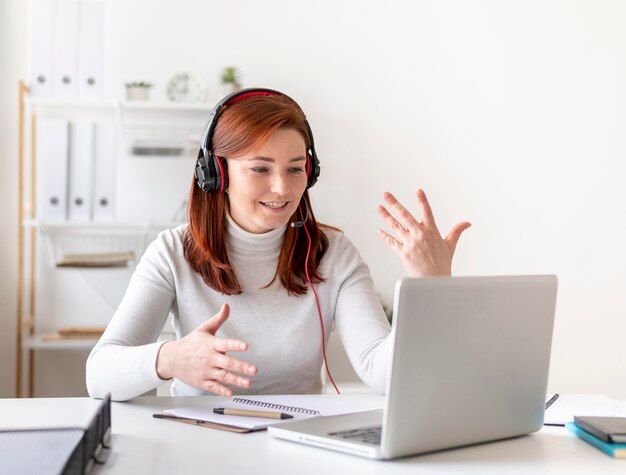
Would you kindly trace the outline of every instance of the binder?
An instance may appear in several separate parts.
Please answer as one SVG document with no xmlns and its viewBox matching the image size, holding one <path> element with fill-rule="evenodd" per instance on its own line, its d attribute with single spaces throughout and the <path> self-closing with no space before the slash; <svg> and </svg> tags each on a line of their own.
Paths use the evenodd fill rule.
<svg viewBox="0 0 626 475">
<path fill-rule="evenodd" d="M 39 165 L 38 182 L 42 190 L 38 193 L 39 199 L 39 215 L 43 220 L 62 221 L 67 219 L 68 157 L 69 124 L 67 120 L 56 118 L 42 118 L 38 123 L 36 138 L 37 142 L 37 160 Z"/>
<path fill-rule="evenodd" d="M 80 100 L 97 99 L 102 98 L 104 90 L 103 83 L 104 59 L 104 5 L 102 0 L 83 0 L 80 6 L 78 57 L 78 95 Z"/>
<path fill-rule="evenodd" d="M 53 92 L 55 98 L 64 99 L 77 99 L 78 95 L 78 32 L 79 4 L 78 0 L 56 0 L 56 8 L 54 14 L 54 69 Z"/>
<path fill-rule="evenodd" d="M 31 97 L 51 97 L 53 93 L 53 32 L 55 5 L 55 0 L 30 0 L 28 13 L 29 21 L 29 37 L 30 41 L 29 62 L 29 73 L 28 73 Z"/>
<path fill-rule="evenodd" d="M 69 186 L 68 217 L 70 221 L 81 222 L 87 222 L 91 220 L 92 216 L 92 207 L 93 177 L 92 173 L 93 155 L 93 122 L 83 120 L 72 122 L 70 128 L 69 178 Z"/>
<path fill-rule="evenodd" d="M 20 400 L 20 404 L 15 406 L 14 415 L 0 421 L 0 472 L 9 474 L 90 474 L 95 466 L 106 463 L 112 451 L 111 422 L 111 397 L 108 393 L 103 401 L 98 401 L 87 398 L 73 398 L 68 401 L 59 400 L 48 405 L 48 410 L 37 409 L 37 400 Z"/>
<path fill-rule="evenodd" d="M 93 207 L 93 221 L 107 221 L 115 219 L 115 196 L 116 162 L 116 140 L 115 127 L 112 121 L 99 121 L 95 123 L 94 134 L 94 184 Z"/>
<path fill-rule="evenodd" d="M 626 417 L 583 416 L 574 416 L 574 422 L 577 426 L 590 433 L 596 437 L 608 443 L 617 444 L 626 444 Z"/>
</svg>

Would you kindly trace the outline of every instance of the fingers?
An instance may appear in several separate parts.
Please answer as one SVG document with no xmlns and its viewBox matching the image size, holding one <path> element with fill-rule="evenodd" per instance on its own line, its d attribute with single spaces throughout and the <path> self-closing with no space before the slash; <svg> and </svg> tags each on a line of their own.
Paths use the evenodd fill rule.
<svg viewBox="0 0 626 475">
<path fill-rule="evenodd" d="M 213 393 L 220 396 L 229 397 L 233 397 L 233 392 L 229 389 L 220 384 L 213 380 L 207 380 L 201 385 L 200 389 Z"/>
<path fill-rule="evenodd" d="M 217 368 L 214 372 L 214 381 L 221 383 L 245 388 L 249 387 L 251 382 L 248 378 L 236 375 L 222 368 Z"/>
<path fill-rule="evenodd" d="M 462 233 L 470 227 L 471 227 L 471 223 L 467 222 L 463 222 L 456 224 L 445 239 L 446 243 L 452 254 L 454 253 L 459 239 Z"/>
<path fill-rule="evenodd" d="M 210 334 L 215 334 L 215 333 L 227 319 L 229 315 L 229 306 L 226 302 L 221 307 L 219 312 L 201 324 L 196 330 L 212 333 Z"/>
<path fill-rule="evenodd" d="M 222 385 L 238 386 L 236 387 L 249 388 L 252 383 L 249 378 L 236 374 L 230 371 L 235 371 L 252 375 L 256 374 L 256 366 L 225 356 L 220 362 L 221 367 L 216 367 L 209 370 L 208 379 L 203 382 L 202 389 L 220 395 L 228 397 L 232 396 L 233 392 L 228 388 Z"/>
<path fill-rule="evenodd" d="M 385 192 L 383 196 L 385 200 L 390 206 L 392 210 L 396 213 L 399 218 L 400 223 L 388 213 L 385 207 L 379 206 L 379 212 L 381 215 L 394 230 L 399 227 L 403 228 L 415 228 L 419 227 L 419 223 L 411 213 L 389 192 Z M 390 220 L 393 223 L 398 223 L 397 225 L 393 224 L 390 224 Z"/>
<path fill-rule="evenodd" d="M 433 213 L 424 191 L 421 189 L 419 189 L 416 194 L 419 203 L 422 211 L 423 224 L 429 227 L 436 228 L 436 225 Z"/>
<path fill-rule="evenodd" d="M 397 252 L 400 252 L 402 248 L 402 243 L 391 236 L 386 232 L 382 230 L 378 230 L 379 235 L 388 246 L 392 249 Z"/>
<path fill-rule="evenodd" d="M 390 214 L 383 206 L 378 206 L 377 210 L 379 214 L 384 220 L 389 227 L 403 240 L 405 240 L 408 234 L 407 228 L 403 225 Z M 394 239 L 386 233 L 385 233 L 390 239 Z M 380 230 L 379 233 L 384 231 Z"/>
<path fill-rule="evenodd" d="M 214 365 L 216 367 L 231 371 L 235 371 L 244 374 L 255 375 L 257 370 L 255 366 L 251 364 L 241 360 L 236 359 L 226 355 L 221 355 L 215 358 Z"/>
<path fill-rule="evenodd" d="M 248 346 L 244 341 L 234 339 L 230 339 L 216 338 L 212 348 L 222 353 L 234 351 L 242 352 L 248 350 Z"/>
</svg>

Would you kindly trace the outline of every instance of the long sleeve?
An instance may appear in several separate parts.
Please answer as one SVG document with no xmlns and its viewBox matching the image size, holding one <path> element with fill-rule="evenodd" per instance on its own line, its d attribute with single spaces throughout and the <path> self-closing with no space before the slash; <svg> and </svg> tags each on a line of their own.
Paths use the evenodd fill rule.
<svg viewBox="0 0 626 475">
<path fill-rule="evenodd" d="M 156 373 L 156 358 L 162 342 L 157 342 L 175 297 L 174 287 L 171 275 L 168 271 L 170 267 L 167 254 L 162 252 L 163 239 L 167 236 L 163 235 L 150 245 L 134 272 L 124 297 L 102 337 L 89 355 L 86 366 L 86 382 L 90 397 L 101 398 L 111 391 L 113 400 L 127 400 L 153 389 L 163 383 Z"/>
<path fill-rule="evenodd" d="M 350 361 L 358 376 L 369 386 L 381 393 L 385 391 L 388 368 L 391 356 L 391 348 L 390 325 L 383 310 L 368 268 L 356 249 L 344 236 L 340 236 L 341 245 L 337 246 L 340 251 L 331 265 L 336 279 L 340 282 L 335 311 L 335 324 Z"/>
</svg>

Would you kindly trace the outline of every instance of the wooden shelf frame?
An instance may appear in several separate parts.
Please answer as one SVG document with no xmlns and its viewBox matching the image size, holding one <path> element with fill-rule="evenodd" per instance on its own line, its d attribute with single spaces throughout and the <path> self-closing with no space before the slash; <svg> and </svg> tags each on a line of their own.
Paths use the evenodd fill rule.
<svg viewBox="0 0 626 475">
<path fill-rule="evenodd" d="M 163 104 L 141 104 L 103 101 L 95 102 L 62 101 L 37 99 L 29 96 L 30 91 L 25 82 L 20 79 L 18 86 L 18 232 L 17 306 L 16 313 L 17 326 L 16 339 L 16 397 L 34 397 L 35 351 L 48 350 L 89 350 L 95 346 L 97 339 L 45 340 L 41 334 L 36 334 L 36 315 L 37 261 L 38 237 L 47 229 L 61 232 L 92 233 L 108 229 L 115 233 L 143 234 L 147 237 L 148 233 L 175 226 L 181 223 L 167 222 L 126 223 L 117 221 L 107 223 L 76 223 L 70 222 L 50 223 L 38 220 L 37 214 L 36 177 L 37 161 L 36 136 L 38 111 L 53 108 L 76 110 L 104 110 L 108 113 L 118 111 L 116 119 L 120 119 L 119 111 L 123 108 L 138 110 L 195 111 L 211 110 L 205 105 Z M 26 130 L 30 131 L 30 148 L 28 161 L 26 155 Z M 161 339 L 171 339 L 175 337 L 169 332 L 164 331 L 161 335 Z M 30 201 L 28 208 L 24 205 L 27 201 L 27 193 Z M 134 258 L 139 260 L 140 254 Z"/>
</svg>

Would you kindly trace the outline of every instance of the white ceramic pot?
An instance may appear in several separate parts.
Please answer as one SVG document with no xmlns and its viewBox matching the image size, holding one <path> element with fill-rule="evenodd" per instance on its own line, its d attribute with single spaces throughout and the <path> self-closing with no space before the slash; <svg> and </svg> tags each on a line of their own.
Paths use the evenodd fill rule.
<svg viewBox="0 0 626 475">
<path fill-rule="evenodd" d="M 150 88 L 145 87 L 126 86 L 126 97 L 128 101 L 148 101 L 149 99 Z"/>
</svg>

